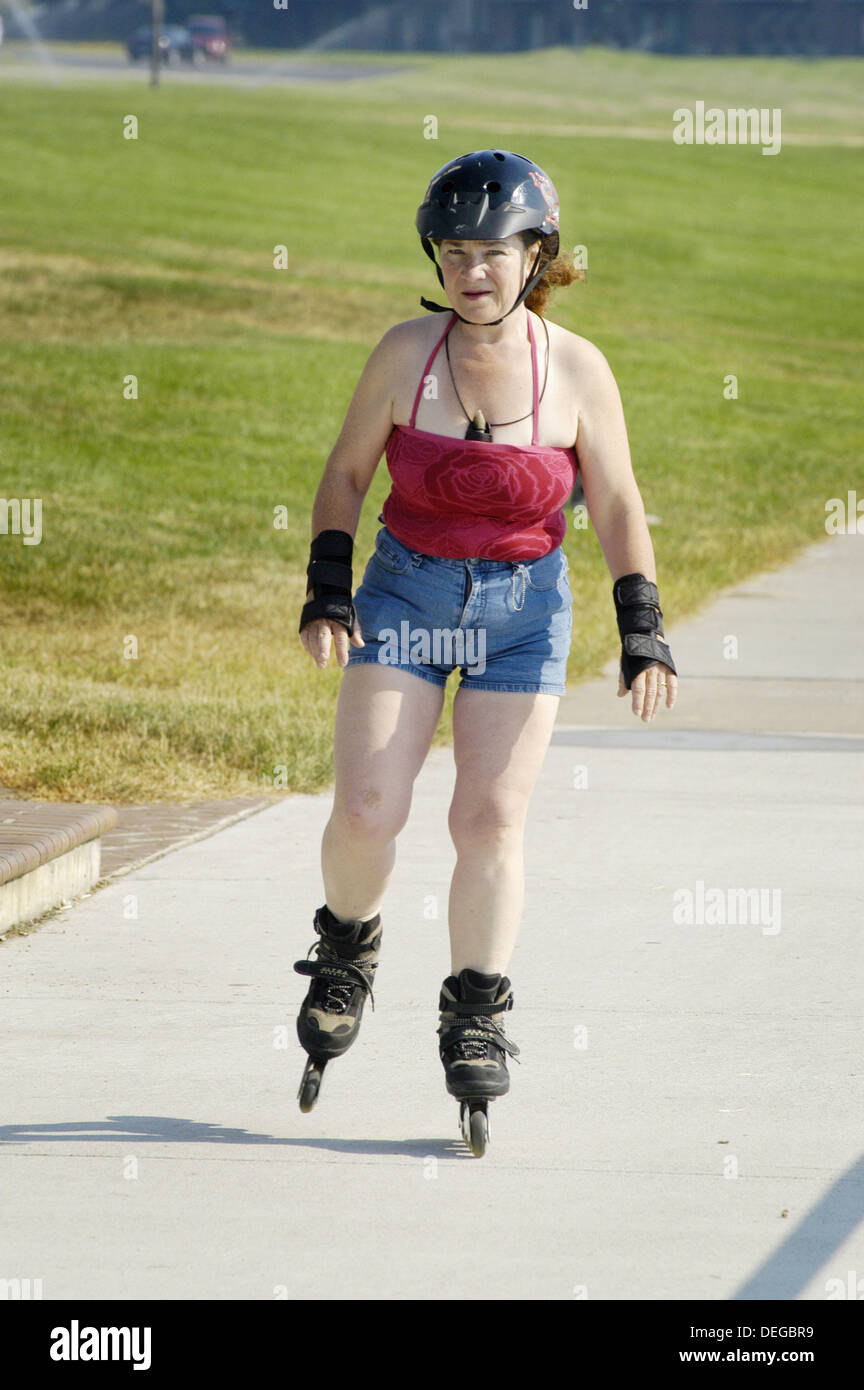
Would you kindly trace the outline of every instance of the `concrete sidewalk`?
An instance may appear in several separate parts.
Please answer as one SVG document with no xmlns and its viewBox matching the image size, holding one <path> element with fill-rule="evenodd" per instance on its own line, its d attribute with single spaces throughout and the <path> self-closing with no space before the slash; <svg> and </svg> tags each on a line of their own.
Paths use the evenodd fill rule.
<svg viewBox="0 0 864 1390">
<path fill-rule="evenodd" d="M 301 1116 L 295 1098 L 303 1061 L 293 1023 L 306 983 L 290 969 L 313 941 L 312 914 L 322 900 L 318 850 L 331 796 L 298 796 L 131 872 L 31 936 L 0 947 L 5 1032 L 0 1166 L 7 1199 L 0 1236 L 0 1279 L 41 1279 L 43 1298 L 617 1299 L 822 1298 L 864 1276 L 862 1124 L 862 850 L 864 539 L 838 536 L 808 551 L 793 567 L 742 586 L 669 635 L 683 680 L 679 709 L 643 727 L 604 679 L 567 696 L 528 819 L 526 914 L 510 972 L 517 1000 L 507 1028 L 522 1050 L 509 1097 L 493 1106 L 493 1146 L 480 1162 L 464 1150 L 437 1056 L 437 989 L 448 968 L 445 906 L 454 857 L 445 822 L 454 769 L 449 751 L 433 751 L 421 773 L 384 910 L 384 949 L 372 1011 L 351 1054 L 328 1071 L 317 1110 Z M 710 912 L 733 905 L 727 890 L 759 890 L 744 924 L 714 922 Z M 722 641 L 737 635 L 738 660 L 723 660 Z"/>
</svg>

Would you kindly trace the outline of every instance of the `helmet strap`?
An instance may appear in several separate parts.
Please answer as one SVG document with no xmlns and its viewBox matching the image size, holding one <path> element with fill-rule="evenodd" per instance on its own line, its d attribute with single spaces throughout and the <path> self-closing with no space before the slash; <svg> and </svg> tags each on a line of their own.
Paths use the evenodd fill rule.
<svg viewBox="0 0 864 1390">
<path fill-rule="evenodd" d="M 427 255 L 433 262 L 440 285 L 444 287 L 443 273 L 437 259 L 434 248 L 429 238 L 422 236 L 421 241 L 424 250 Z"/>
<path fill-rule="evenodd" d="M 463 319 L 452 307 L 439 304 L 422 296 L 420 300 L 421 307 L 429 311 L 436 312 L 446 312 L 454 314 L 463 322 L 470 322 Z"/>
</svg>

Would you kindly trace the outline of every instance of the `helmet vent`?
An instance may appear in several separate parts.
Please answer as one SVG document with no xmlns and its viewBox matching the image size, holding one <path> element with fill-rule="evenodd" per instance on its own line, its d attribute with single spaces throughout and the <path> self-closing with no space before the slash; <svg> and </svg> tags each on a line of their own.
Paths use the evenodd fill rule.
<svg viewBox="0 0 864 1390">
<path fill-rule="evenodd" d="M 494 153 L 494 157 L 500 161 L 504 162 L 506 160 L 506 156 L 502 153 L 497 151 Z"/>
<path fill-rule="evenodd" d="M 501 184 L 496 180 L 490 180 L 485 183 L 484 188 L 488 193 L 496 193 L 501 191 Z"/>
</svg>

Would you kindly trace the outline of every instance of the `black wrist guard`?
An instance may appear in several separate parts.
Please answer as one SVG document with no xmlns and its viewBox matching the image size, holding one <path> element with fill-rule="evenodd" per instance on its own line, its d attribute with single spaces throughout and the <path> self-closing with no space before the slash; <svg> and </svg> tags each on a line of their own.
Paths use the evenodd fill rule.
<svg viewBox="0 0 864 1390">
<path fill-rule="evenodd" d="M 677 674 L 668 645 L 663 638 L 662 611 L 660 607 L 657 586 L 638 572 L 618 578 L 613 585 L 613 597 L 622 645 L 621 668 L 626 688 L 630 690 L 634 678 L 657 661 L 664 663 L 673 674 Z"/>
<path fill-rule="evenodd" d="M 355 612 L 352 602 L 352 569 L 353 539 L 347 532 L 330 529 L 321 532 L 311 543 L 310 560 L 307 569 L 308 588 L 312 589 L 314 597 L 305 603 L 301 615 L 299 632 L 309 623 L 322 618 L 339 622 L 345 626 L 350 637 L 354 632 Z"/>
</svg>

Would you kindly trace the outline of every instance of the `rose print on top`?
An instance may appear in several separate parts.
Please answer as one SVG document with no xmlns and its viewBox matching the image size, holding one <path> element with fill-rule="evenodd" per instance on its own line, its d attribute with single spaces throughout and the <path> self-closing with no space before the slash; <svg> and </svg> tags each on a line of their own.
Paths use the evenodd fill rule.
<svg viewBox="0 0 864 1390">
<path fill-rule="evenodd" d="M 453 439 L 400 425 L 395 427 L 387 441 L 386 455 L 393 486 L 382 511 L 386 526 L 410 549 L 447 558 L 465 558 L 476 555 L 491 559 L 512 561 L 536 559 L 558 547 L 567 531 L 562 509 L 572 491 L 578 466 L 574 450 L 540 446 L 519 446 Z"/>
</svg>

